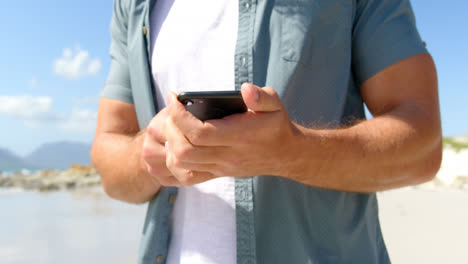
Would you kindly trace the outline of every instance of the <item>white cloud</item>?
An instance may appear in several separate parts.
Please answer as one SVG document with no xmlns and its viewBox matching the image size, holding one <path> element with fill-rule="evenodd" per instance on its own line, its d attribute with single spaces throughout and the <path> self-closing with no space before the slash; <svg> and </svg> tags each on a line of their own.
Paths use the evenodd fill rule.
<svg viewBox="0 0 468 264">
<path fill-rule="evenodd" d="M 17 118 L 29 120 L 38 119 L 48 119 L 52 118 L 51 111 L 52 102 L 52 98 L 48 96 L 0 96 L 0 114 L 11 116 Z"/>
<path fill-rule="evenodd" d="M 72 109 L 71 112 L 67 113 L 53 111 L 52 107 L 53 99 L 48 96 L 31 96 L 25 95 L 23 96 L 0 96 L 0 114 L 21 120 L 26 128 L 37 128 L 46 123 L 51 124 L 60 129 L 73 132 L 81 132 L 86 133 L 93 132 L 96 126 L 97 114 L 96 110 L 82 109 Z"/>
<path fill-rule="evenodd" d="M 73 109 L 71 113 L 66 117 L 62 119 L 59 125 L 60 128 L 68 131 L 77 132 L 91 132 L 95 130 L 96 123 L 97 117 L 97 112 L 86 109 Z"/>
<path fill-rule="evenodd" d="M 28 87 L 31 89 L 37 88 L 39 84 L 37 80 L 34 78 L 32 78 L 32 79 L 28 81 Z"/>
<path fill-rule="evenodd" d="M 81 105 L 97 104 L 99 101 L 99 96 L 86 96 L 82 97 L 72 97 L 71 99 L 74 104 Z"/>
<path fill-rule="evenodd" d="M 72 50 L 68 48 L 65 48 L 63 53 L 64 57 L 69 58 L 73 57 L 72 56 Z"/>
<path fill-rule="evenodd" d="M 91 61 L 88 66 L 88 72 L 90 75 L 94 75 L 98 73 L 101 68 L 101 63 L 99 59 L 95 59 Z"/>
<path fill-rule="evenodd" d="M 55 60 L 54 63 L 54 72 L 58 75 L 71 80 L 75 80 L 86 76 L 93 75 L 97 74 L 100 70 L 102 65 L 98 58 L 91 59 L 89 53 L 85 50 L 81 50 L 78 46 L 75 52 L 69 48 L 65 48 L 63 51 L 62 57 Z"/>
</svg>

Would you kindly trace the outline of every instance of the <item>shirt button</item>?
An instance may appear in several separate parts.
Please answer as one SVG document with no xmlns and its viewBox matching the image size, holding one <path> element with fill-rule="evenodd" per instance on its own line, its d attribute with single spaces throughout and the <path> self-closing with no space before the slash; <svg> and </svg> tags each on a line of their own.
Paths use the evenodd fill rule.
<svg viewBox="0 0 468 264">
<path fill-rule="evenodd" d="M 175 200 L 176 200 L 176 196 L 173 194 L 172 193 L 169 197 L 169 203 L 174 204 Z"/>
<path fill-rule="evenodd" d="M 247 11 L 250 7 L 250 3 L 248 2 L 247 1 L 244 5 L 244 6 Z"/>
<path fill-rule="evenodd" d="M 164 257 L 162 255 L 158 255 L 156 258 L 156 262 L 159 263 L 161 263 L 163 261 Z"/>
<path fill-rule="evenodd" d="M 246 66 L 246 58 L 247 57 L 243 56 L 240 58 L 241 62 L 241 66 Z"/>
</svg>

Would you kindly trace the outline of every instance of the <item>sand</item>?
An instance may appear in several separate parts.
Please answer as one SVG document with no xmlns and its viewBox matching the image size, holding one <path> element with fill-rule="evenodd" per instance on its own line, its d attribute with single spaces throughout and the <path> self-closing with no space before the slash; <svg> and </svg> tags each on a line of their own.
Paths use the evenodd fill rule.
<svg viewBox="0 0 468 264">
<path fill-rule="evenodd" d="M 380 207 L 380 218 L 383 232 L 392 263 L 421 263 L 430 264 L 434 263 L 457 264 L 468 264 L 468 192 L 464 191 L 443 189 L 435 190 L 406 189 L 385 192 L 378 195 Z"/>
<path fill-rule="evenodd" d="M 136 262 L 140 237 L 146 206 L 137 206 L 121 203 L 110 199 L 100 192 L 81 193 L 61 192 L 48 194 L 16 192 L 0 193 L 0 235 L 0 262 L 5 264 L 48 263 L 86 263 L 90 264 L 113 263 L 119 264 Z M 433 190 L 406 188 L 380 193 L 378 195 L 380 206 L 380 217 L 385 240 L 393 263 L 423 263 L 427 264 L 436 263 L 453 264 L 468 263 L 468 191 L 438 188 Z"/>
<path fill-rule="evenodd" d="M 89 264 L 116 263 L 114 264 L 136 263 L 146 206 L 136 206 L 122 203 L 109 199 L 101 192 L 55 192 L 46 194 L 34 192 L 19 192 L 9 191 L 0 193 L 0 264 L 53 264 L 57 263 L 78 264 L 84 263 Z"/>
<path fill-rule="evenodd" d="M 468 178 L 468 150 L 462 150 L 458 151 L 448 148 L 443 150 L 443 157 L 441 167 L 437 175 L 437 179 L 441 181 L 445 185 L 450 185 L 454 182 L 457 177 L 463 177 Z"/>
</svg>

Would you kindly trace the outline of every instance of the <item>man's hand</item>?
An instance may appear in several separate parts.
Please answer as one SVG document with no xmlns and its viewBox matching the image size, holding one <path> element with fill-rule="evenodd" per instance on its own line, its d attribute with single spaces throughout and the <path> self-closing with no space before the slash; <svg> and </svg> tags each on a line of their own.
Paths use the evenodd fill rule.
<svg viewBox="0 0 468 264">
<path fill-rule="evenodd" d="M 142 203 L 150 200 L 157 194 L 161 186 L 155 178 L 148 173 L 142 155 L 143 143 L 145 139 L 146 135 L 140 130 L 134 105 L 116 100 L 107 98 L 102 98 L 99 103 L 97 127 L 91 155 L 93 163 L 101 176 L 102 184 L 105 191 L 110 197 L 124 201 L 134 203 Z M 163 119 L 164 113 L 155 117 L 155 120 Z M 165 155 L 162 159 L 164 164 L 165 159 Z M 155 166 L 154 162 L 149 164 Z"/>
<path fill-rule="evenodd" d="M 373 192 L 420 183 L 432 179 L 440 166 L 441 154 L 441 138 L 437 91 L 437 81 L 434 64 L 427 53 L 408 58 L 388 67 L 366 81 L 361 88 L 362 97 L 375 117 L 371 120 L 359 122 L 351 127 L 325 130 L 303 127 L 290 121 L 286 112 L 277 95 L 271 87 L 260 88 L 245 83 L 242 88 L 242 94 L 249 111 L 220 119 L 201 122 L 185 110 L 184 106 L 177 101 L 175 94 L 169 94 L 172 102 L 168 108 L 169 114 L 165 125 L 166 145 L 166 166 L 182 185 L 189 185 L 205 181 L 216 177 L 229 176 L 243 177 L 258 175 L 278 175 L 307 185 L 336 190 L 356 192 Z"/>
<path fill-rule="evenodd" d="M 245 113 L 232 115 L 222 119 L 210 120 L 203 122 L 199 120 L 186 110 L 183 105 L 179 103 L 175 94 L 169 94 L 169 115 L 164 128 L 166 139 L 166 163 L 167 167 L 182 185 L 190 185 L 206 181 L 218 177 L 228 176 L 245 177 L 265 174 L 272 175 L 281 175 L 285 166 L 290 163 L 286 159 L 293 159 L 291 142 L 296 142 L 293 138 L 299 133 L 295 124 L 290 121 L 287 113 L 276 92 L 270 87 L 260 88 L 251 84 L 245 83 L 241 90 L 244 101 L 249 110 Z"/>
<path fill-rule="evenodd" d="M 168 109 L 164 108 L 155 116 L 147 127 L 144 133 L 144 140 L 142 148 L 142 163 L 149 174 L 160 184 L 164 186 L 178 186 L 180 184 L 176 178 L 172 176 L 171 172 L 166 168 L 166 159 L 165 146 L 166 138 L 164 134 L 164 127 L 168 114 Z"/>
</svg>

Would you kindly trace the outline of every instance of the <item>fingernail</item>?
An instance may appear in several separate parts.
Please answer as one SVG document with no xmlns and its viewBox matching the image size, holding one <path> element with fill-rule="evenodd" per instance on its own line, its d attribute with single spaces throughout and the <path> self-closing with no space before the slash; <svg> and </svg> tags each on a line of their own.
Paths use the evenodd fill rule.
<svg viewBox="0 0 468 264">
<path fill-rule="evenodd" d="M 165 150 L 166 154 L 169 153 L 169 145 L 168 141 L 165 141 Z"/>
<path fill-rule="evenodd" d="M 253 90 L 255 101 L 258 101 L 259 99 L 259 93 L 258 89 L 254 86 L 253 85 L 249 87 L 251 88 L 249 89 Z"/>
<path fill-rule="evenodd" d="M 241 89 L 250 89 L 254 95 L 254 100 L 257 101 L 259 100 L 259 94 L 258 90 L 255 86 L 247 82 L 242 84 Z"/>
</svg>

